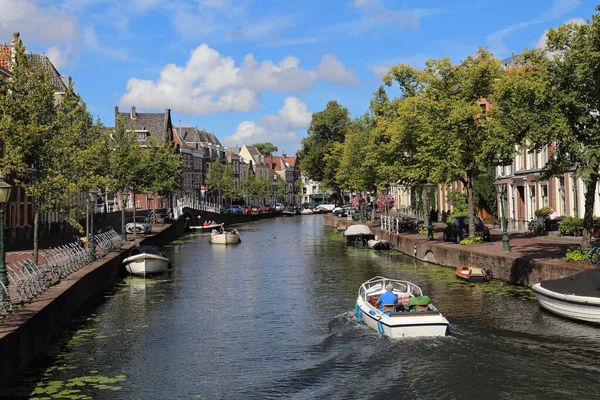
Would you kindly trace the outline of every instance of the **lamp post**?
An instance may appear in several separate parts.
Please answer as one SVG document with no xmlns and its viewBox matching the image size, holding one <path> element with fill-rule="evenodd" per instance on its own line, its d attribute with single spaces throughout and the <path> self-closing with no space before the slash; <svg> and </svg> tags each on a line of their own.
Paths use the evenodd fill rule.
<svg viewBox="0 0 600 400">
<path fill-rule="evenodd" d="M 510 241 L 509 236 L 507 232 L 507 214 L 506 210 L 507 194 L 507 183 L 495 182 L 496 189 L 498 194 L 500 198 L 501 206 L 500 204 L 501 214 L 502 238 L 504 252 L 511 252 Z"/>
<path fill-rule="evenodd" d="M 428 231 L 428 239 L 429 241 L 434 240 L 433 229 L 430 210 L 429 212 L 427 201 L 423 204 L 428 208 L 425 211 L 428 223 L 427 229 Z M 431 191 L 434 186 L 432 183 L 425 183 L 424 186 L 426 193 L 426 198 L 430 197 Z"/>
<path fill-rule="evenodd" d="M 129 196 L 129 192 L 121 192 L 121 227 L 122 239 L 125 243 L 127 241 L 126 222 L 126 204 Z"/>
<path fill-rule="evenodd" d="M 10 198 L 12 186 L 4 181 L 4 177 L 0 176 L 0 281 L 8 291 L 8 284 L 9 286 L 8 278 L 5 261 L 4 238 L 4 221 L 5 207 Z M 5 293 L 2 291 L 0 291 L 0 300 L 4 300 Z M 8 296 L 8 293 L 5 294 Z"/>
<path fill-rule="evenodd" d="M 98 193 L 98 189 L 89 189 L 89 197 L 91 205 L 90 210 L 91 208 L 90 217 L 90 228 L 88 242 L 90 257 L 95 260 L 95 248 L 96 242 L 95 244 L 94 223 L 94 217 L 96 206 L 96 201 Z"/>
</svg>

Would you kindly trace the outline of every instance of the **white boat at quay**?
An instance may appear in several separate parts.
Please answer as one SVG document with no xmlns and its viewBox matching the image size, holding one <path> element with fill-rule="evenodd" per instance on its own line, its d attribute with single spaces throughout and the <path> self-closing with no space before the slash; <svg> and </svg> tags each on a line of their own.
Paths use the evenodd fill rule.
<svg viewBox="0 0 600 400">
<path fill-rule="evenodd" d="M 391 247 L 391 243 L 388 241 L 384 239 L 379 239 L 375 238 L 367 241 L 367 247 L 371 249 L 378 250 L 389 250 Z"/>
<path fill-rule="evenodd" d="M 216 230 L 212 232 L 209 242 L 213 244 L 236 244 L 241 242 L 240 234 L 235 228 L 230 231 L 218 231 Z"/>
<path fill-rule="evenodd" d="M 305 208 L 301 210 L 300 214 L 303 215 L 309 215 L 313 214 L 313 211 L 312 210 L 308 208 Z"/>
<path fill-rule="evenodd" d="M 600 269 L 590 269 L 569 277 L 559 279 L 543 281 L 535 284 L 532 288 L 536 295 L 537 300 L 541 307 L 553 313 L 566 318 L 591 323 L 600 324 Z"/>
<path fill-rule="evenodd" d="M 131 274 L 144 276 L 147 275 L 161 273 L 167 270 L 169 264 L 169 260 L 162 252 L 158 246 L 139 246 L 132 249 L 129 257 L 125 258 L 123 261 L 127 272 Z"/>
<path fill-rule="evenodd" d="M 366 246 L 369 240 L 374 240 L 375 236 L 368 226 L 365 224 L 355 224 L 347 227 L 344 233 L 347 241 L 347 244 L 352 245 Z"/>
<path fill-rule="evenodd" d="M 430 303 L 428 297 L 423 295 L 421 288 L 410 282 L 377 276 L 367 281 L 360 286 L 355 307 L 355 312 L 359 322 L 363 322 L 370 327 L 383 335 L 393 338 L 431 336 L 445 336 L 449 325 L 448 321 L 439 310 Z M 392 304 L 384 305 L 380 311 L 377 306 L 377 302 L 380 296 L 386 292 L 386 286 L 391 283 L 393 287 L 393 293 L 398 296 L 398 307 Z M 406 306 L 413 308 L 409 311 L 396 311 L 396 309 L 406 310 Z"/>
</svg>

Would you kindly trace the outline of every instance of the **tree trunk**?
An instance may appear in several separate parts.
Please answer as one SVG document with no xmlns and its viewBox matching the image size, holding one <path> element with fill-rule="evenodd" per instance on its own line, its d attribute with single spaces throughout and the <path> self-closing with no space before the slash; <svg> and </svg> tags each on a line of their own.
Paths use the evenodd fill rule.
<svg viewBox="0 0 600 400">
<path fill-rule="evenodd" d="M 133 235 L 135 238 L 136 234 L 136 194 L 137 193 L 133 192 Z"/>
<path fill-rule="evenodd" d="M 126 215 L 125 207 L 125 203 L 123 200 L 122 194 L 120 197 L 121 207 L 121 234 L 123 238 L 125 237 Z"/>
<path fill-rule="evenodd" d="M 468 216 L 469 234 L 469 238 L 474 238 L 475 236 L 474 210 L 473 199 L 473 183 L 472 179 L 467 179 L 466 190 L 467 188 L 468 204 Z"/>
<path fill-rule="evenodd" d="M 584 250 L 588 250 L 592 248 L 591 241 L 593 230 L 593 211 L 595 199 L 596 189 L 598 177 L 597 175 L 592 175 L 589 181 L 586 185 L 585 205 L 583 223 L 582 243 L 581 246 Z"/>
<path fill-rule="evenodd" d="M 32 199 L 34 212 L 33 241 L 33 254 L 34 262 L 38 265 L 39 251 L 39 239 L 38 235 L 39 221 L 39 212 L 36 200 L 33 196 Z"/>
</svg>

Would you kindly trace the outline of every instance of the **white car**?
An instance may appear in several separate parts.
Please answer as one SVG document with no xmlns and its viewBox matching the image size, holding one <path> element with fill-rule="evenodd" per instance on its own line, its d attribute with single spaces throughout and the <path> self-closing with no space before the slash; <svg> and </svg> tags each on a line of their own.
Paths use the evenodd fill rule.
<svg viewBox="0 0 600 400">
<path fill-rule="evenodd" d="M 276 203 L 274 207 L 275 211 L 283 211 L 284 209 L 284 205 L 281 203 Z"/>
<path fill-rule="evenodd" d="M 128 222 L 125 228 L 126 232 L 131 234 L 134 233 L 134 226 L 136 233 L 147 234 L 151 233 L 151 224 L 149 218 L 145 216 L 135 216 L 135 224 L 132 217 Z"/>
</svg>

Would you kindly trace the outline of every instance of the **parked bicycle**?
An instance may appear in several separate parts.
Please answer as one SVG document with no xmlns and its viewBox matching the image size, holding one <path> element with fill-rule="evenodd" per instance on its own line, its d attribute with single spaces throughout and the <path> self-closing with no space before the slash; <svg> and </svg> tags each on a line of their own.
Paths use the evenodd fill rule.
<svg viewBox="0 0 600 400">
<path fill-rule="evenodd" d="M 545 230 L 545 228 L 543 224 L 539 224 L 537 218 L 532 217 L 528 222 L 528 229 L 529 233 L 530 233 L 537 236 L 538 235 L 542 235 Z"/>
<path fill-rule="evenodd" d="M 600 246 L 595 246 L 587 253 L 586 260 L 590 263 L 595 266 L 600 266 Z"/>
</svg>

